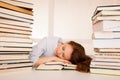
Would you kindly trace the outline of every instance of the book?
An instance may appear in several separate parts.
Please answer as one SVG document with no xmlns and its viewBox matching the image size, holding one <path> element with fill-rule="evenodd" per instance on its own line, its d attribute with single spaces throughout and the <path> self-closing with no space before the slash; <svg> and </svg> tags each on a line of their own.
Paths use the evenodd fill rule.
<svg viewBox="0 0 120 80">
<path fill-rule="evenodd" d="M 0 26 L 0 32 L 1 32 L 14 33 L 18 34 L 16 33 L 20 34 L 24 34 L 31 35 L 32 33 L 32 31 L 27 30 L 23 30 L 11 28 L 1 28 Z"/>
<path fill-rule="evenodd" d="M 120 66 L 119 62 L 112 62 L 100 61 L 93 61 L 92 60 L 91 65 L 104 66 L 110 66 L 115 67 L 120 67 Z M 120 68 L 119 68 L 119 69 L 120 69 Z"/>
<path fill-rule="evenodd" d="M 16 11 L 27 14 L 32 15 L 33 12 L 30 10 L 25 9 L 17 6 L 11 5 L 11 4 L 0 1 L 0 7 L 2 7 Z"/>
<path fill-rule="evenodd" d="M 120 60 L 120 54 L 119 53 L 117 54 L 111 53 L 113 54 L 109 53 L 98 53 L 94 52 L 94 57 L 97 58 L 104 58 L 111 59 L 115 59 Z"/>
<path fill-rule="evenodd" d="M 2 60 L 1 59 L 0 64 L 10 64 L 15 63 L 13 64 L 18 63 L 23 63 L 28 62 L 26 63 L 31 62 L 29 59 L 16 59 L 14 60 Z"/>
<path fill-rule="evenodd" d="M 97 52 L 101 53 L 105 53 L 108 54 L 106 53 L 111 54 L 119 54 L 120 56 L 120 48 L 94 48 L 94 51 Z"/>
<path fill-rule="evenodd" d="M 0 51 L 32 51 L 32 48 L 20 48 L 22 47 L 18 48 L 8 47 L 0 47 Z"/>
<path fill-rule="evenodd" d="M 101 11 L 111 11 L 118 10 L 119 12 L 120 8 L 120 5 L 106 5 L 104 6 L 97 6 L 93 14 L 94 15 L 95 15 Z"/>
<path fill-rule="evenodd" d="M 23 13 L 11 10 L 4 8 L 0 8 L 0 12 L 3 13 L 7 14 L 18 17 L 23 18 L 30 20 L 33 20 L 33 16 L 28 14 Z"/>
<path fill-rule="evenodd" d="M 20 38 L 25 38 L 29 39 L 30 38 L 29 35 L 20 34 L 14 33 L 7 32 L 9 33 L 4 32 L 0 32 L 0 37 L 4 37 L 2 36 L 7 37 Z"/>
<path fill-rule="evenodd" d="M 0 54 L 0 60 L 10 60 L 23 59 L 30 59 L 28 58 L 29 54 L 14 54 L 10 53 L 12 54 Z"/>
<path fill-rule="evenodd" d="M 120 20 L 102 20 L 100 21 L 96 22 L 98 23 L 93 24 L 93 30 L 94 32 L 99 31 L 120 31 Z"/>
<path fill-rule="evenodd" d="M 96 18 L 102 16 L 100 17 L 105 16 L 120 16 L 120 11 L 118 10 L 103 10 L 101 11 L 100 11 L 96 14 L 92 16 L 92 20 L 95 20 Z"/>
<path fill-rule="evenodd" d="M 72 64 L 68 64 L 61 62 L 49 62 L 42 64 L 35 68 L 37 70 L 75 70 L 76 69 L 76 65 Z"/>
<path fill-rule="evenodd" d="M 101 58 L 97 57 L 94 57 L 92 61 L 96 61 L 105 62 L 113 62 L 117 63 L 115 62 L 120 63 L 120 59 L 114 58 L 109 58 L 99 57 Z"/>
<path fill-rule="evenodd" d="M 116 39 L 112 38 L 114 39 L 93 39 L 93 47 L 96 48 L 120 48 L 120 39 Z"/>
<path fill-rule="evenodd" d="M 8 37 L 0 37 L 0 42 L 13 42 L 26 43 L 32 43 L 33 42 L 31 38 L 27 39 L 28 38 L 20 38 Z"/>
<path fill-rule="evenodd" d="M 0 65 L 0 70 L 9 69 L 24 68 L 27 67 L 32 67 L 32 63 L 19 63 L 17 64 L 4 64 Z"/>
<path fill-rule="evenodd" d="M 120 38 L 120 32 L 108 31 L 94 31 L 93 34 L 92 38 L 94 39 L 97 38 Z"/>
<path fill-rule="evenodd" d="M 14 20 L 7 19 L 3 18 L 0 18 L 0 23 L 2 24 L 6 24 L 15 26 L 26 27 L 30 27 L 31 23 L 18 21 Z"/>
<path fill-rule="evenodd" d="M 24 48 L 24 47 L 28 48 L 32 48 L 32 44 L 30 43 L 25 43 L 13 42 L 6 42 L 2 41 L 4 42 L 0 42 L 0 47 L 13 47 L 11 48 L 16 47 L 14 48 L 20 47 Z"/>
<path fill-rule="evenodd" d="M 33 8 L 33 4 L 32 3 L 24 2 L 13 0 L 0 0 L 7 3 L 8 3 L 12 5 L 21 7 L 31 9 Z"/>
<path fill-rule="evenodd" d="M 30 27 L 25 27 L 17 26 L 13 25 L 5 24 L 0 23 L 0 27 L 3 28 L 9 28 L 21 30 L 25 30 L 32 31 L 32 28 Z"/>
<path fill-rule="evenodd" d="M 12 54 L 10 53 L 15 54 L 29 54 L 29 51 L 0 51 L 0 54 Z"/>
<path fill-rule="evenodd" d="M 22 18 L 15 16 L 4 13 L 2 13 L 0 12 L 1 17 L 4 18 L 15 20 L 20 21 L 31 23 L 33 23 L 33 21 L 31 20 L 27 20 L 29 19 Z"/>
<path fill-rule="evenodd" d="M 102 68 L 92 68 L 90 69 L 91 73 L 96 74 L 111 75 L 115 75 L 113 76 L 117 75 L 115 76 L 120 76 L 120 70 L 107 69 L 102 69 L 104 68 L 100 69 Z"/>
</svg>

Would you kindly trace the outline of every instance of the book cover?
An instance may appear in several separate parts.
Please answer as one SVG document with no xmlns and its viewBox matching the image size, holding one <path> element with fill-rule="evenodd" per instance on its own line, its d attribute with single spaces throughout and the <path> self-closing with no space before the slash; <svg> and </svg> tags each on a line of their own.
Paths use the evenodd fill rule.
<svg viewBox="0 0 120 80">
<path fill-rule="evenodd" d="M 0 23 L 3 24 L 11 25 L 15 26 L 26 27 L 30 27 L 31 23 L 24 22 L 13 20 L 2 18 L 0 18 Z"/>
<path fill-rule="evenodd" d="M 0 42 L 13 42 L 26 43 L 32 43 L 33 42 L 31 38 L 26 39 L 28 38 L 20 38 L 8 37 L 0 37 Z"/>
<path fill-rule="evenodd" d="M 32 51 L 32 48 L 21 48 L 23 47 L 18 48 L 8 47 L 0 47 L 0 51 Z"/>
<path fill-rule="evenodd" d="M 16 6 L 23 7 L 24 8 L 33 9 L 33 4 L 31 3 L 18 1 L 16 0 L 0 0 L 2 1 L 10 4 Z"/>
<path fill-rule="evenodd" d="M 93 38 L 92 36 L 93 39 L 98 38 L 111 38 L 109 39 L 114 38 L 120 38 L 120 32 L 109 31 L 105 31 L 101 30 L 103 31 L 94 31 L 93 34 Z"/>
<path fill-rule="evenodd" d="M 14 20 L 19 21 L 27 22 L 30 23 L 34 23 L 32 22 L 34 21 L 23 18 L 11 15 L 5 13 L 1 13 L 0 11 L 1 18 L 5 18 Z"/>
<path fill-rule="evenodd" d="M 2 36 L 7 37 L 20 38 L 25 38 L 29 39 L 30 38 L 29 35 L 23 34 L 19 34 L 15 33 L 11 32 L 13 33 L 7 32 L 9 33 L 5 32 L 0 32 L 0 37 L 4 37 Z"/>
<path fill-rule="evenodd" d="M 39 65 L 36 69 L 37 70 L 75 70 L 76 69 L 76 65 L 63 63 L 64 62 L 47 62 L 47 63 Z"/>
<path fill-rule="evenodd" d="M 5 24 L 0 23 L 0 27 L 3 28 L 10 28 L 14 29 L 25 30 L 32 31 L 32 28 L 30 27 L 25 27 L 17 26 L 13 25 Z"/>
<path fill-rule="evenodd" d="M 90 69 L 91 73 L 95 74 L 99 74 L 108 75 L 120 76 L 120 70 L 116 70 L 108 69 L 94 68 L 92 68 Z"/>
<path fill-rule="evenodd" d="M 95 15 L 101 11 L 104 10 L 104 11 L 107 10 L 105 11 L 110 10 L 120 10 L 120 5 L 106 5 L 104 6 L 97 6 L 95 10 L 93 15 Z"/>
<path fill-rule="evenodd" d="M 29 10 L 16 6 L 10 4 L 0 1 L 0 7 L 2 7 L 16 11 L 27 14 L 32 15 L 34 13 L 30 10 Z"/>
<path fill-rule="evenodd" d="M 0 32 L 11 33 L 22 34 L 31 35 L 32 33 L 32 31 L 27 30 L 23 30 L 11 28 L 1 28 L 0 26 Z"/>
<path fill-rule="evenodd" d="M 28 14 L 23 13 L 11 10 L 4 8 L 0 8 L 0 12 L 3 13 L 15 16 L 22 18 L 28 19 L 29 20 L 33 20 L 33 16 Z"/>
<path fill-rule="evenodd" d="M 96 48 L 120 48 L 120 39 L 107 39 L 103 38 L 105 39 L 93 39 L 93 47 Z"/>
<path fill-rule="evenodd" d="M 102 20 L 94 24 L 93 25 L 93 30 L 94 32 L 99 31 L 120 31 L 120 20 Z"/>
<path fill-rule="evenodd" d="M 100 53 L 106 54 L 110 54 L 113 55 L 111 54 L 116 55 L 120 55 L 120 48 L 94 48 L 94 51 Z"/>
</svg>

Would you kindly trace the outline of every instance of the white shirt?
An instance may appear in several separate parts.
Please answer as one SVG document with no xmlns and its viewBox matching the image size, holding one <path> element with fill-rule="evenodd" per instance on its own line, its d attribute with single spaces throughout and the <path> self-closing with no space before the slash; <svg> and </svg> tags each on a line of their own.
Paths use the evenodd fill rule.
<svg viewBox="0 0 120 80">
<path fill-rule="evenodd" d="M 29 56 L 30 60 L 34 63 L 42 56 L 55 56 L 54 51 L 57 46 L 58 42 L 62 42 L 62 39 L 58 37 L 46 37 L 44 38 L 37 43 L 37 44 L 33 46 L 32 51 L 31 51 Z"/>
</svg>

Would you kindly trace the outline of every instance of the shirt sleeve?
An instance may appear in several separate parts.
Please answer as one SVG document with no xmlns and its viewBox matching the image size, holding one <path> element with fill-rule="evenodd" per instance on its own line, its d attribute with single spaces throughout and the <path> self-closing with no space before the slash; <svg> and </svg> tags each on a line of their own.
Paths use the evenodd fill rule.
<svg viewBox="0 0 120 80">
<path fill-rule="evenodd" d="M 42 57 L 43 52 L 44 54 L 46 50 L 46 39 L 48 38 L 43 38 L 43 39 L 39 41 L 36 45 L 33 46 L 32 51 L 31 51 L 29 56 L 30 60 L 34 63 L 38 60 L 41 55 Z"/>
</svg>

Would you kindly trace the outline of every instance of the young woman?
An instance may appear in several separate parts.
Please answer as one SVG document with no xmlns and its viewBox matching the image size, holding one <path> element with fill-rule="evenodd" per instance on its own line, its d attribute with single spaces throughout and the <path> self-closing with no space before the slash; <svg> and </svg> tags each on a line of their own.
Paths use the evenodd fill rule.
<svg viewBox="0 0 120 80">
<path fill-rule="evenodd" d="M 91 58 L 85 54 L 85 51 L 83 46 L 73 41 L 68 41 L 70 42 L 63 43 L 62 39 L 57 37 L 46 37 L 44 38 L 38 42 L 34 47 L 33 45 L 33 49 L 29 56 L 32 61 L 33 62 L 35 67 L 36 67 L 41 64 L 51 61 L 59 61 L 72 64 L 76 64 L 77 66 L 76 70 L 79 71 L 86 72 L 90 72 L 90 66 Z"/>
</svg>

